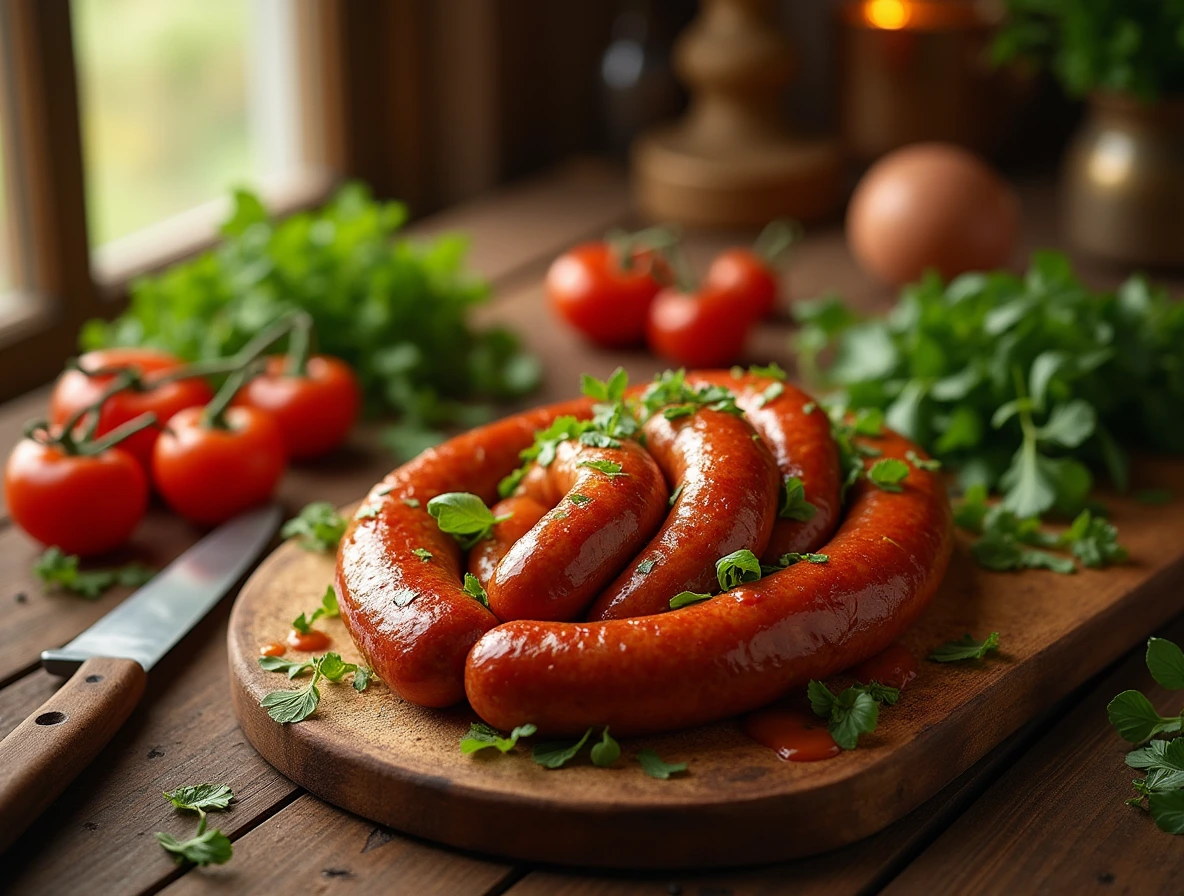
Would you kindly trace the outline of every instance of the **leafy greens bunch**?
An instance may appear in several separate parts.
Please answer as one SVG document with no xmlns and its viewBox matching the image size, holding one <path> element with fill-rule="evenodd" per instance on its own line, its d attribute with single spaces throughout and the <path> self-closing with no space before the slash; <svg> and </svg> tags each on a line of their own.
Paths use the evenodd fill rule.
<svg viewBox="0 0 1184 896">
<path fill-rule="evenodd" d="M 997 36 L 992 50 L 996 61 L 1003 62 L 1019 58 L 1049 66 L 1069 94 L 1081 96 L 1095 89 L 1131 93 L 1145 100 L 1184 91 L 1184 3 L 1179 0 L 1008 0 L 1009 18 Z"/>
<path fill-rule="evenodd" d="M 1127 487 L 1129 460 L 1120 442 L 1174 452 L 1184 451 L 1184 307 L 1138 276 L 1111 292 L 1093 292 L 1078 280 L 1062 254 L 1036 252 L 1024 277 L 1002 272 L 964 274 L 946 285 L 933 273 L 905 289 L 896 307 L 884 318 L 862 320 L 836 297 L 798 304 L 797 316 L 802 326 L 797 342 L 803 372 L 840 391 L 839 399 L 852 409 L 879 409 L 890 427 L 914 439 L 958 474 L 965 488 L 977 483 L 1002 493 L 1004 507 L 1022 519 L 1052 511 L 1071 516 L 1085 508 L 1095 471 L 1104 469 L 1120 490 Z M 833 346 L 835 354 L 825 370 L 819 367 L 820 353 Z"/>
<path fill-rule="evenodd" d="M 443 236 L 423 246 L 397 235 L 408 214 L 403 204 L 375 201 L 362 184 L 346 184 L 324 208 L 273 221 L 255 194 L 236 190 L 232 214 L 222 227 L 223 243 L 208 253 L 132 284 L 130 308 L 111 323 L 94 319 L 84 326 L 80 340 L 84 349 L 116 345 L 158 347 L 188 360 L 220 358 L 237 351 L 255 334 L 290 310 L 301 309 L 312 315 L 319 351 L 342 358 L 355 369 L 371 410 L 399 411 L 403 433 L 430 437 L 431 428 L 454 423 L 474 425 L 474 408 L 462 402 L 513 397 L 534 389 L 540 375 L 537 360 L 522 351 L 515 336 L 504 329 L 474 330 L 469 321 L 470 310 L 488 297 L 488 285 L 464 273 L 465 239 L 457 235 Z"/>
</svg>

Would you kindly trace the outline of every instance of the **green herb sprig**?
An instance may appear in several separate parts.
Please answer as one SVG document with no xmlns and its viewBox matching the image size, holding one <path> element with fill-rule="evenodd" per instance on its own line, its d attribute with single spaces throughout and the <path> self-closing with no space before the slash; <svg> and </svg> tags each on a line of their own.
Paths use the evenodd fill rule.
<svg viewBox="0 0 1184 896">
<path fill-rule="evenodd" d="M 138 587 L 145 584 L 155 575 L 156 571 L 142 564 L 133 562 L 119 567 L 93 570 L 79 570 L 80 558 L 76 555 L 68 555 L 56 546 L 49 548 L 40 555 L 34 564 L 33 571 L 37 578 L 50 588 L 75 593 L 89 600 L 96 600 L 107 590 L 116 585 Z"/>
<path fill-rule="evenodd" d="M 198 866 L 214 864 L 224 864 L 232 858 L 233 847 L 229 838 L 217 829 L 207 829 L 207 811 L 226 811 L 234 797 L 230 786 L 223 784 L 203 784 L 181 787 L 162 795 L 178 810 L 196 812 L 200 818 L 195 837 L 182 841 L 165 832 L 155 832 L 155 836 L 163 848 L 172 855 L 178 864 L 188 862 Z"/>
<path fill-rule="evenodd" d="M 369 668 L 357 664 L 345 662 L 337 652 L 330 652 L 305 662 L 292 662 L 279 657 L 263 656 L 259 658 L 260 667 L 268 671 L 285 672 L 291 680 L 310 670 L 312 675 L 307 685 L 295 691 L 280 690 L 270 692 L 261 699 L 260 704 L 276 722 L 283 724 L 301 722 L 313 714 L 319 706 L 321 695 L 318 685 L 322 679 L 338 683 L 348 674 L 352 674 L 352 684 L 355 691 L 362 692 L 366 689 L 373 674 Z"/>
<path fill-rule="evenodd" d="M 318 501 L 306 505 L 297 516 L 287 521 L 280 532 L 284 539 L 295 539 L 300 546 L 310 551 L 331 552 L 335 551 L 346 529 L 347 522 L 330 502 Z"/>
<path fill-rule="evenodd" d="M 301 613 L 292 623 L 293 629 L 303 634 L 308 634 L 311 630 L 312 625 L 321 618 L 337 618 L 341 615 L 337 597 L 334 587 L 329 585 L 322 596 L 320 606 L 310 613 Z"/>
</svg>

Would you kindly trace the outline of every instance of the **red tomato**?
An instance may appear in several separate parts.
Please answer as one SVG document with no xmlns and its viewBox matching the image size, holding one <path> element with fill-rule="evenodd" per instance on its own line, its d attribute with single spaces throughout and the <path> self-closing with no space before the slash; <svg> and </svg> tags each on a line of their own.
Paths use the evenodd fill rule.
<svg viewBox="0 0 1184 896">
<path fill-rule="evenodd" d="M 734 296 L 716 289 L 704 288 L 695 293 L 688 294 L 673 290 L 665 290 L 658 295 L 652 307 L 647 334 L 650 348 L 658 355 L 679 365 L 691 368 L 703 368 L 723 366 L 735 360 L 741 353 L 753 320 L 743 307 L 738 307 Z"/>
<path fill-rule="evenodd" d="M 5 496 L 11 518 L 31 536 L 46 545 L 56 545 L 69 554 L 92 556 L 116 548 L 127 540 L 145 512 L 148 500 L 148 481 L 138 462 L 120 447 L 111 448 L 92 456 L 66 454 L 60 447 L 43 445 L 31 439 L 24 439 L 18 443 L 10 455 L 5 470 Z"/>
<path fill-rule="evenodd" d="M 183 408 L 206 404 L 214 395 L 204 379 L 192 378 L 168 383 L 140 391 L 131 388 L 107 399 L 102 406 L 96 436 L 101 436 L 123 423 L 149 411 L 154 412 L 162 425 Z M 60 425 L 81 409 L 95 403 L 112 381 L 112 376 L 88 376 L 79 370 L 67 370 L 59 378 L 50 397 L 50 423 Z M 91 370 L 102 368 L 133 369 L 145 375 L 150 386 L 152 375 L 174 370 L 183 365 L 182 360 L 161 351 L 145 348 L 115 348 L 85 353 L 79 360 L 84 369 Z M 118 446 L 138 459 L 146 472 L 150 470 L 153 447 L 159 434 L 159 429 L 150 427 L 132 435 Z"/>
<path fill-rule="evenodd" d="M 250 407 L 231 407 L 225 412 L 226 428 L 208 427 L 203 418 L 204 408 L 194 407 L 177 412 L 157 441 L 153 456 L 153 477 L 157 489 L 171 507 L 187 519 L 202 524 L 217 524 L 267 500 L 273 492 L 284 470 L 285 456 L 283 436 L 279 426 L 268 414 Z"/>
<path fill-rule="evenodd" d="M 776 309 L 778 297 L 778 277 L 761 256 L 747 248 L 733 248 L 722 253 L 712 262 L 704 282 L 705 287 L 727 293 L 733 296 L 738 306 L 743 306 L 755 321 L 768 316 Z"/>
<path fill-rule="evenodd" d="M 292 458 L 312 458 L 331 452 L 344 442 L 357 418 L 361 401 L 360 386 L 352 370 L 345 362 L 333 357 L 317 356 L 309 358 L 304 377 L 285 373 L 286 356 L 273 356 L 268 359 L 266 373 L 251 380 L 236 396 L 233 404 L 256 408 L 272 415 L 283 434 L 287 455 Z"/>
<path fill-rule="evenodd" d="M 652 274 L 653 259 L 645 252 L 635 254 L 633 264 L 627 269 L 622 268 L 608 245 L 600 241 L 575 247 L 555 260 L 546 274 L 545 289 L 554 311 L 592 342 L 607 349 L 640 344 L 644 338 L 649 310 L 654 298 L 662 287 Z"/>
</svg>

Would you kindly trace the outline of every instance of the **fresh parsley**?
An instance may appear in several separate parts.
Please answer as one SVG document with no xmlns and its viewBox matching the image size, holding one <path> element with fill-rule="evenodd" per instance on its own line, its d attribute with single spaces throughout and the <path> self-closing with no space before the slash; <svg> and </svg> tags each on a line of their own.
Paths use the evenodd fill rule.
<svg viewBox="0 0 1184 896">
<path fill-rule="evenodd" d="M 466 572 L 464 577 L 463 588 L 464 592 L 488 609 L 489 605 L 488 597 L 485 589 L 473 574 Z"/>
<path fill-rule="evenodd" d="M 717 560 L 716 567 L 717 579 L 723 591 L 727 591 L 741 584 L 756 581 L 761 578 L 761 568 L 760 561 L 752 551 L 744 549 L 733 552 Z M 672 600 L 671 607 L 675 606 Z"/>
<path fill-rule="evenodd" d="M 335 551 L 345 531 L 347 523 L 330 502 L 318 501 L 306 505 L 297 516 L 287 521 L 280 532 L 284 539 L 295 539 L 300 546 L 310 551 L 330 552 Z"/>
<path fill-rule="evenodd" d="M 181 787 L 162 795 L 178 810 L 196 812 L 199 816 L 198 828 L 194 838 L 182 841 L 165 832 L 155 832 L 155 836 L 162 847 L 180 864 L 187 862 L 200 866 L 223 864 L 231 859 L 234 850 L 230 841 L 219 829 L 207 829 L 207 811 L 226 811 L 234 797 L 231 787 L 224 784 L 203 784 Z"/>
<path fill-rule="evenodd" d="M 603 730 L 601 740 L 593 744 L 590 753 L 590 757 L 593 764 L 598 767 L 605 768 L 612 766 L 620 756 L 621 751 L 618 742 L 610 736 L 608 725 Z"/>
<path fill-rule="evenodd" d="M 272 691 L 263 697 L 260 704 L 276 722 L 283 724 L 301 722 L 313 714 L 319 705 L 321 695 L 318 685 L 322 679 L 338 683 L 348 674 L 352 674 L 352 683 L 355 690 L 360 692 L 365 690 L 373 673 L 367 667 L 345 662 L 337 652 L 330 652 L 320 657 L 315 657 L 305 663 L 293 663 L 278 657 L 259 657 L 259 664 L 264 670 L 286 672 L 290 680 L 311 669 L 312 675 L 307 685 L 296 691 Z"/>
<path fill-rule="evenodd" d="M 761 409 L 784 393 L 784 386 L 779 382 L 774 382 L 764 390 L 760 394 L 757 404 Z"/>
<path fill-rule="evenodd" d="M 583 506 L 591 503 L 593 499 L 585 495 L 576 493 L 570 496 L 570 501 L 577 506 Z"/>
<path fill-rule="evenodd" d="M 449 492 L 434 497 L 427 504 L 428 513 L 435 519 L 440 530 L 451 535 L 466 549 L 470 548 L 478 542 L 490 536 L 494 525 L 510 518 L 513 514 L 507 514 L 495 517 L 480 498 L 474 494 L 462 492 Z"/>
<path fill-rule="evenodd" d="M 643 575 L 648 575 L 656 566 L 658 561 L 651 559 L 647 559 L 640 562 L 636 568 L 636 573 Z"/>
<path fill-rule="evenodd" d="M 860 735 L 873 732 L 879 719 L 879 707 L 882 702 L 893 706 L 899 698 L 899 690 L 874 682 L 867 685 L 853 685 L 836 695 L 821 682 L 813 680 L 808 683 L 807 694 L 811 707 L 815 714 L 827 720 L 829 732 L 839 747 L 845 750 L 856 749 Z"/>
<path fill-rule="evenodd" d="M 975 639 L 967 632 L 961 639 L 945 642 L 934 649 L 928 658 L 935 662 L 945 663 L 969 660 L 983 659 L 987 653 L 998 649 L 1000 642 L 999 632 L 991 632 L 986 639 L 979 641 Z"/>
<path fill-rule="evenodd" d="M 433 555 L 431 551 L 421 547 L 412 548 L 412 554 L 417 557 L 423 562 L 428 562 L 433 559 Z"/>
<path fill-rule="evenodd" d="M 620 463 L 601 459 L 580 461 L 577 465 L 579 467 L 587 467 L 595 470 L 607 476 L 611 479 L 624 476 L 628 476 L 630 474 L 622 472 L 622 467 Z"/>
<path fill-rule="evenodd" d="M 915 441 L 959 476 L 963 488 L 976 482 L 1001 493 L 1004 506 L 1022 520 L 1051 512 L 1070 517 L 1085 508 L 1096 472 L 1103 469 L 1120 490 L 1126 487 L 1129 463 L 1122 442 L 1166 452 L 1184 452 L 1184 381 L 1166 374 L 1180 363 L 1180 346 L 1184 344 L 1184 310 L 1163 290 L 1136 276 L 1113 291 L 1091 291 L 1076 277 L 1066 256 L 1043 251 L 1034 255 L 1023 277 L 1004 272 L 963 274 L 946 284 L 934 273 L 903 289 L 897 308 L 882 318 L 863 320 L 834 298 L 794 306 L 801 327 L 797 338 L 800 368 L 812 379 L 840 390 L 849 409 L 874 408 L 883 412 L 886 425 Z M 834 349 L 824 371 L 818 363 L 825 349 Z"/>
<path fill-rule="evenodd" d="M 910 472 L 908 464 L 896 458 L 883 458 L 875 461 L 867 471 L 867 479 L 882 490 L 892 492 L 901 492 L 904 488 L 899 484 L 904 481 Z"/>
<path fill-rule="evenodd" d="M 98 599 L 108 588 L 118 585 L 129 587 L 138 587 L 146 583 L 154 576 L 156 571 L 139 563 L 131 563 L 115 568 L 92 570 L 79 570 L 80 558 L 76 555 L 68 555 L 56 546 L 49 548 L 40 555 L 33 567 L 34 574 L 49 588 L 72 592 L 90 600 Z"/>
<path fill-rule="evenodd" d="M 1147 741 L 1146 746 L 1128 753 L 1125 760 L 1128 767 L 1146 771 L 1146 777 L 1132 781 L 1136 795 L 1127 801 L 1128 805 L 1142 807 L 1145 799 L 1147 811 L 1160 829 L 1173 834 L 1184 834 L 1184 738 L 1150 740 L 1157 735 L 1180 733 L 1183 720 L 1181 716 L 1161 716 L 1147 697 L 1136 690 L 1127 690 L 1115 697 L 1107 707 L 1108 718 L 1122 738 L 1135 744 Z M 1175 691 L 1184 690 L 1184 652 L 1174 642 L 1152 637 L 1148 642 L 1146 656 L 1147 666 L 1156 682 L 1164 688 Z"/>
<path fill-rule="evenodd" d="M 321 605 L 309 614 L 302 613 L 291 623 L 294 629 L 302 634 L 308 634 L 313 624 L 320 618 L 337 618 L 340 614 L 338 600 L 334 589 L 331 585 L 326 588 L 321 600 Z"/>
<path fill-rule="evenodd" d="M 795 520 L 805 522 L 813 518 L 817 512 L 817 507 L 806 500 L 804 484 L 799 477 L 785 477 L 783 484 L 783 489 L 778 514 L 779 518 Z"/>
<path fill-rule="evenodd" d="M 687 763 L 668 763 L 661 759 L 657 752 L 650 748 L 646 748 L 638 751 L 636 758 L 643 770 L 648 776 L 661 780 L 666 780 L 675 774 L 687 771 Z"/>
<path fill-rule="evenodd" d="M 689 591 L 683 591 L 670 599 L 669 605 L 670 609 L 678 609 L 696 603 L 710 599 L 712 595 L 708 593 L 700 593 Z"/>
<path fill-rule="evenodd" d="M 535 734 L 537 730 L 536 726 L 530 723 L 515 727 L 508 736 L 504 736 L 501 732 L 482 722 L 475 722 L 470 725 L 470 730 L 460 741 L 461 753 L 470 754 L 489 748 L 493 748 L 504 754 L 510 751 L 517 743 L 520 738 L 529 737 Z"/>
<path fill-rule="evenodd" d="M 590 727 L 577 741 L 554 741 L 537 744 L 532 748 L 532 757 L 535 762 L 549 769 L 559 769 L 577 756 L 589 739 L 594 729 Z"/>
<path fill-rule="evenodd" d="M 741 409 L 735 404 L 735 394 L 725 387 L 713 384 L 706 384 L 696 387 L 686 383 L 686 370 L 665 370 L 646 388 L 640 399 L 640 405 L 646 418 L 661 411 L 668 420 L 691 414 L 701 408 L 730 413 L 738 416 L 742 415 Z"/>
<path fill-rule="evenodd" d="M 312 316 L 319 351 L 341 358 L 356 372 L 369 407 L 401 416 L 398 434 L 415 433 L 416 439 L 384 439 L 394 446 L 415 451 L 441 439 L 440 426 L 476 426 L 473 400 L 496 400 L 524 395 L 537 386 L 542 371 L 537 359 L 523 351 L 516 336 L 503 328 L 477 329 L 472 322 L 474 308 L 490 296 L 489 285 L 465 269 L 467 237 L 451 233 L 424 242 L 400 233 L 409 215 L 403 204 L 374 200 L 366 186 L 356 182 L 344 185 L 324 208 L 277 218 L 271 216 L 258 196 L 243 190 L 235 190 L 219 247 L 132 283 L 129 309 L 113 322 L 94 320 L 84 326 L 80 340 L 84 349 L 124 345 L 153 345 L 186 360 L 222 358 L 235 353 L 266 325 L 297 308 Z"/>
</svg>

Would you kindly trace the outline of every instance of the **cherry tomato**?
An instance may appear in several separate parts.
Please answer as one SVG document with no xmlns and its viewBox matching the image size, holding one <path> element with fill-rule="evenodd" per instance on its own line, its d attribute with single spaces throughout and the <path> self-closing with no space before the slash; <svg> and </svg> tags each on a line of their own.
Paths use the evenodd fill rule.
<svg viewBox="0 0 1184 896">
<path fill-rule="evenodd" d="M 272 415 L 282 431 L 287 454 L 290 458 L 311 458 L 329 453 L 344 442 L 357 418 L 361 401 L 360 387 L 353 371 L 345 362 L 333 357 L 317 356 L 309 358 L 304 376 L 285 373 L 286 356 L 274 356 L 268 359 L 266 373 L 251 380 L 236 396 L 234 404 L 256 408 Z"/>
<path fill-rule="evenodd" d="M 703 368 L 723 366 L 733 361 L 741 354 L 753 320 L 743 307 L 738 307 L 734 296 L 719 289 L 705 288 L 690 294 L 671 289 L 660 292 L 652 306 L 647 335 L 650 348 L 658 355 L 679 365 L 692 368 Z"/>
<path fill-rule="evenodd" d="M 158 491 L 175 511 L 193 522 L 211 525 L 222 522 L 268 499 L 282 475 L 285 464 L 284 440 L 279 425 L 265 412 L 249 407 L 229 407 L 225 413 L 225 427 L 210 427 L 203 418 L 204 408 L 194 407 L 177 412 L 157 441 L 153 456 L 153 478 Z"/>
<path fill-rule="evenodd" d="M 149 491 L 147 477 L 136 459 L 120 447 L 109 448 L 95 455 L 69 454 L 59 447 L 24 439 L 18 443 L 10 455 L 5 470 L 5 496 L 11 518 L 31 536 L 46 545 L 56 545 L 69 554 L 92 556 L 118 547 L 127 540 L 145 513 Z"/>
<path fill-rule="evenodd" d="M 747 248 L 732 248 L 718 255 L 709 268 L 704 283 L 706 287 L 719 290 L 733 296 L 737 306 L 745 308 L 754 321 L 768 316 L 776 309 L 778 297 L 778 277 L 761 256 Z"/>
<path fill-rule="evenodd" d="M 214 395 L 204 379 L 189 378 L 141 390 L 129 389 L 112 396 L 103 403 L 95 436 L 101 436 L 123 423 L 149 411 L 154 412 L 162 425 L 183 408 L 206 404 Z M 96 402 L 113 379 L 112 375 L 88 376 L 80 370 L 72 369 L 64 372 L 59 378 L 51 395 L 49 412 L 51 423 L 60 425 L 80 410 Z M 153 374 L 160 374 L 180 368 L 184 362 L 169 354 L 149 348 L 115 348 L 85 353 L 78 361 L 85 370 L 95 370 L 100 368 L 133 369 L 144 375 L 150 387 Z M 118 446 L 131 454 L 140 462 L 146 473 L 150 470 L 153 447 L 160 431 L 151 427 L 136 433 Z"/>
<path fill-rule="evenodd" d="M 653 256 L 644 252 L 636 253 L 628 269 L 622 267 L 607 243 L 594 242 L 575 247 L 555 260 L 546 274 L 545 289 L 554 311 L 592 342 L 602 347 L 615 348 L 639 344 L 643 341 L 649 309 L 662 285 L 653 277 Z"/>
</svg>

